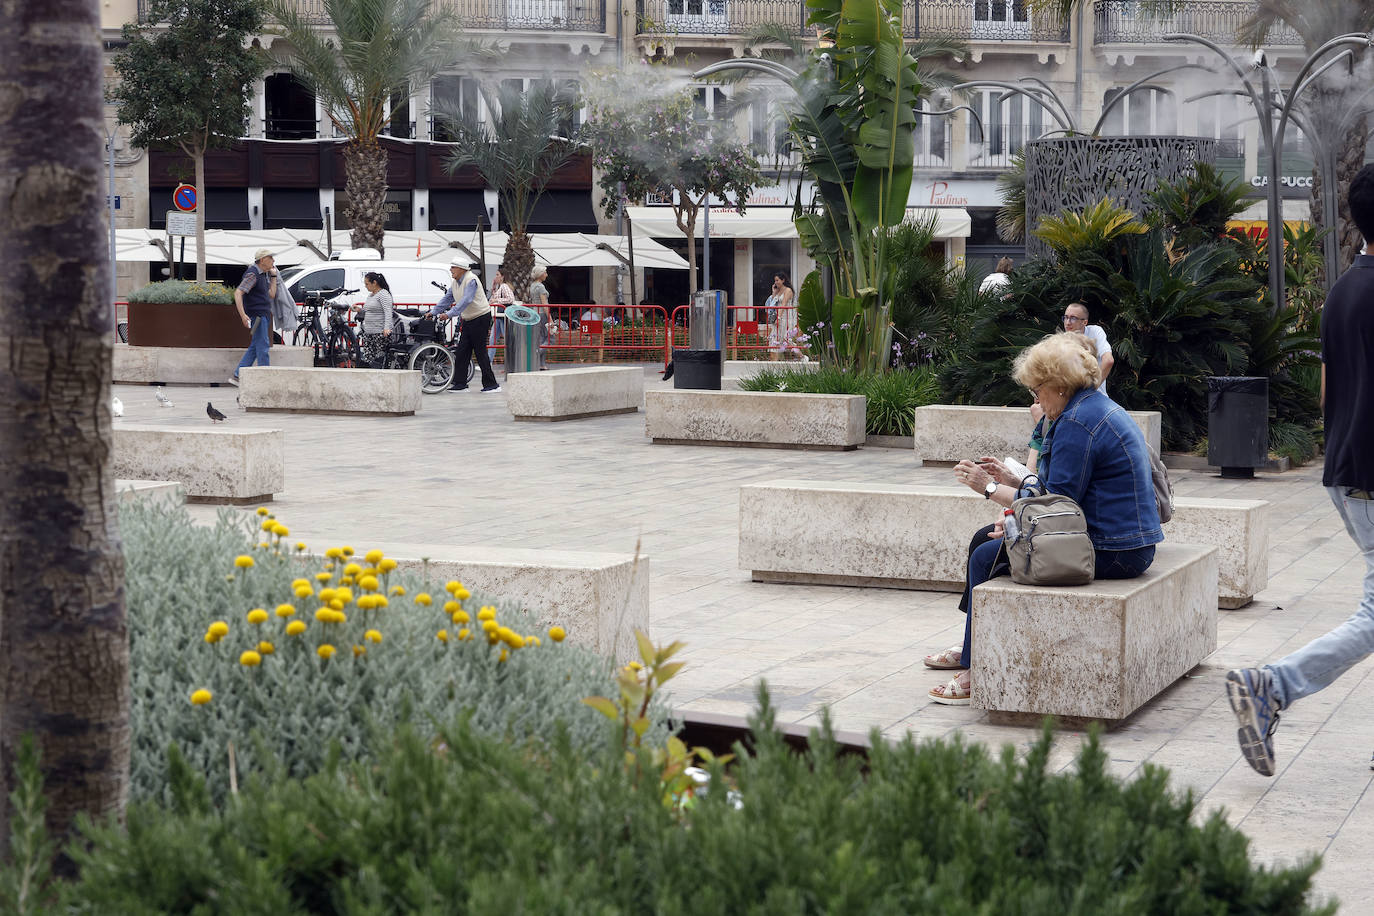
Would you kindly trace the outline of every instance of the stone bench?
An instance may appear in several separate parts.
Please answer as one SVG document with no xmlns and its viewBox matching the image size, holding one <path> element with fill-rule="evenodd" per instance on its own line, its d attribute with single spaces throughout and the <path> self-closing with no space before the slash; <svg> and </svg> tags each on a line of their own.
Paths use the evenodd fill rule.
<svg viewBox="0 0 1374 916">
<path fill-rule="evenodd" d="M 558 624 L 567 630 L 569 640 L 624 663 L 638 658 L 635 629 L 649 633 L 649 557 L 618 553 L 512 548 L 493 546 L 457 546 L 367 542 L 367 549 L 380 549 L 398 562 L 398 568 L 425 575 L 432 584 L 457 579 L 473 592 L 514 600 L 548 625 Z"/>
<path fill-rule="evenodd" d="M 245 348 L 210 348 L 142 347 L 116 343 L 113 349 L 113 382 L 118 383 L 143 384 L 175 384 L 198 385 L 226 384 L 244 355 Z M 313 367 L 315 351 L 310 347 L 272 346 L 270 356 L 274 366 L 302 368 Z"/>
<path fill-rule="evenodd" d="M 917 464 L 952 464 L 962 459 L 989 455 L 1000 459 L 1008 455 L 1024 462 L 1034 423 L 1025 407 L 990 407 L 951 405 L 930 405 L 915 408 L 914 449 Z M 1161 414 L 1153 411 L 1127 411 L 1140 427 L 1147 442 L 1158 452 L 1160 448 Z"/>
<path fill-rule="evenodd" d="M 113 472 L 115 477 L 170 481 L 180 484 L 189 502 L 213 502 L 243 505 L 268 501 L 284 486 L 284 435 L 282 430 L 272 429 L 243 430 L 211 426 L 207 419 L 203 427 L 118 425 L 113 428 Z"/>
<path fill-rule="evenodd" d="M 115 486 L 118 502 L 122 504 L 137 503 L 156 503 L 168 506 L 180 506 L 185 500 L 180 483 L 169 481 L 126 479 L 116 479 Z"/>
<path fill-rule="evenodd" d="M 739 564 L 758 582 L 852 585 L 958 592 L 964 587 L 969 539 L 976 530 L 995 521 L 1002 508 L 964 487 L 790 480 L 779 480 L 740 487 Z M 1174 519 L 1163 527 L 1167 543 L 1191 543 L 1218 546 L 1219 607 L 1241 607 L 1267 586 L 1268 502 L 1257 500 L 1176 498 Z"/>
<path fill-rule="evenodd" d="M 644 372 L 639 366 L 629 367 L 584 367 L 535 372 L 509 373 L 504 382 L 508 408 L 516 421 L 559 421 L 615 414 L 636 412 L 643 398 Z"/>
<path fill-rule="evenodd" d="M 816 372 L 820 367 L 820 363 L 816 361 L 803 362 L 796 360 L 724 360 L 722 374 L 723 378 L 736 379 L 751 377 L 761 370 L 765 369 L 775 372 L 787 371 L 804 372 Z"/>
<path fill-rule="evenodd" d="M 1151 568 L 1134 580 L 1098 580 L 1082 587 L 1019 586 L 1006 577 L 991 580 L 974 589 L 972 608 L 972 706 L 995 713 L 993 721 L 1036 721 L 1047 714 L 1063 718 L 1071 724 L 1089 720 L 1121 721 L 1204 660 L 1216 649 L 1217 548 L 1209 546 L 1161 543 Z"/>
<path fill-rule="evenodd" d="M 861 395 L 800 394 L 796 393 L 650 389 L 645 391 L 646 433 L 655 443 L 748 446 L 842 450 L 854 450 L 864 443 L 866 399 Z"/>
<path fill-rule="evenodd" d="M 254 367 L 244 368 L 240 373 L 239 404 L 248 412 L 288 412 L 345 415 L 410 416 L 420 409 L 422 399 L 421 373 L 407 370 L 271 367 Z"/>
</svg>

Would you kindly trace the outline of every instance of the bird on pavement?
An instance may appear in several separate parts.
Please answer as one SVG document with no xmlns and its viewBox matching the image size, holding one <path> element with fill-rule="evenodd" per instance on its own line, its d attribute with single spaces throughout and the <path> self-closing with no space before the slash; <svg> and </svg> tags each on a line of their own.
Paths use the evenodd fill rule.
<svg viewBox="0 0 1374 916">
<path fill-rule="evenodd" d="M 112 412 L 114 417 L 122 417 L 124 411 L 122 402 L 117 396 L 112 398 Z"/>
<path fill-rule="evenodd" d="M 207 406 L 206 413 L 212 421 L 212 423 L 222 421 L 226 419 L 225 415 L 214 408 L 211 402 L 207 402 Z"/>
<path fill-rule="evenodd" d="M 155 396 L 160 407 L 169 408 L 174 406 L 170 399 L 165 395 L 161 388 L 155 388 Z"/>
</svg>

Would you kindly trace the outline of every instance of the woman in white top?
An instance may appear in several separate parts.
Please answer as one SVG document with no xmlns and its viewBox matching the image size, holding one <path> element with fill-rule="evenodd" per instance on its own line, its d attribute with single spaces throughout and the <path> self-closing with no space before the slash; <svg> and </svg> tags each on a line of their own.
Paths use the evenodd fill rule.
<svg viewBox="0 0 1374 916">
<path fill-rule="evenodd" d="M 377 272 L 369 272 L 364 275 L 363 283 L 369 294 L 363 305 L 360 344 L 364 361 L 372 367 L 380 367 L 383 362 L 387 344 L 392 332 L 394 300 L 385 276 Z"/>
<path fill-rule="evenodd" d="M 786 353 L 801 354 L 797 344 L 798 329 L 796 311 L 793 307 L 795 294 L 789 284 L 786 273 L 779 272 L 774 274 L 771 293 L 765 302 L 770 328 L 770 339 L 769 344 L 772 360 L 778 360 Z"/>
<path fill-rule="evenodd" d="M 488 299 L 493 309 L 493 320 L 490 334 L 488 351 L 489 361 L 495 362 L 495 348 L 504 331 L 504 310 L 506 306 L 515 304 L 516 300 L 512 287 L 505 281 L 502 270 L 498 269 L 494 274 Z"/>
</svg>

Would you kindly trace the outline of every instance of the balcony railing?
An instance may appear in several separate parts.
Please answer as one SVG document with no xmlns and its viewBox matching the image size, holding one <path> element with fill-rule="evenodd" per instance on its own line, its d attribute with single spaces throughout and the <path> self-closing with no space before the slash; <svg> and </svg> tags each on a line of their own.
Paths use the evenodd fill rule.
<svg viewBox="0 0 1374 916">
<path fill-rule="evenodd" d="M 1165 15 L 1151 14 L 1142 9 L 1139 0 L 1095 0 L 1095 44 L 1134 43 L 1151 44 L 1160 42 L 1162 35 L 1172 32 L 1190 33 L 1227 45 L 1236 43 L 1239 26 L 1256 11 L 1257 4 L 1252 0 L 1213 0 L 1189 4 L 1187 9 Z M 1286 24 L 1270 29 L 1264 44 L 1268 46 L 1287 46 L 1302 45 L 1302 38 Z"/>
<path fill-rule="evenodd" d="M 435 5 L 455 11 L 465 29 L 476 30 L 550 30 L 599 33 L 605 33 L 605 0 L 433 0 Z M 289 0 L 308 22 L 323 25 L 330 23 L 322 0 Z M 139 22 L 147 22 L 149 0 L 138 0 Z"/>
<path fill-rule="evenodd" d="M 902 30 L 905 38 L 934 37 L 953 38 L 968 41 L 1033 41 L 1068 42 L 1068 24 L 1049 14 L 1031 11 L 1022 0 L 903 0 Z M 638 32 L 690 35 L 743 35 L 754 31 L 764 24 L 781 25 L 805 38 L 814 34 L 807 26 L 804 0 L 637 0 Z"/>
</svg>

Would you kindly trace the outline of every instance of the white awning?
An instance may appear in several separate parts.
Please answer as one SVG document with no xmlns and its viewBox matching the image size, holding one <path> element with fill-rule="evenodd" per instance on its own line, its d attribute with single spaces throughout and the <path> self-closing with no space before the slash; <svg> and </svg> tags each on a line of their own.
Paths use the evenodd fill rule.
<svg viewBox="0 0 1374 916">
<path fill-rule="evenodd" d="M 748 207 L 743 214 L 730 207 L 712 207 L 710 213 L 710 230 L 712 238 L 791 239 L 798 237 L 792 218 L 792 207 Z M 666 206 L 625 208 L 636 237 L 683 238 L 684 234 L 679 230 L 671 208 Z M 934 219 L 937 239 L 971 236 L 971 218 L 964 208 L 916 208 L 907 208 L 905 220 Z M 695 228 L 697 238 L 704 238 L 704 219 L 699 214 Z"/>
</svg>

